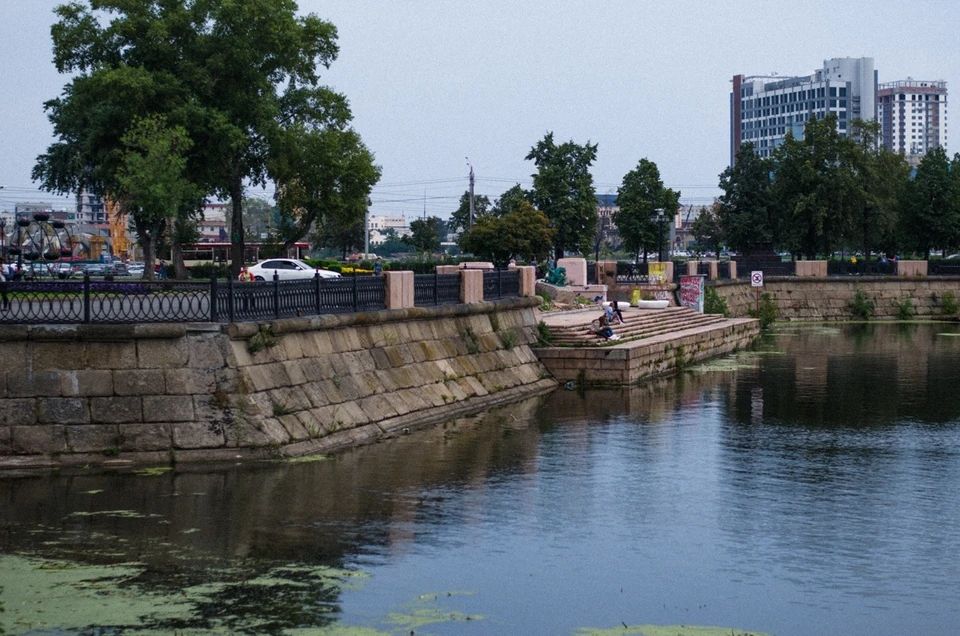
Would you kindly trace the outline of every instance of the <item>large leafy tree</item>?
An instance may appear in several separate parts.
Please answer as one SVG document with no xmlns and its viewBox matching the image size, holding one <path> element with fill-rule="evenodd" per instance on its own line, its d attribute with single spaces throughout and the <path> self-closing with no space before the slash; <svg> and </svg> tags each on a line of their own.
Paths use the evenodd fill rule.
<svg viewBox="0 0 960 636">
<path fill-rule="evenodd" d="M 851 219 L 859 201 L 859 194 L 856 175 L 851 166 L 853 139 L 841 135 L 837 128 L 837 119 L 833 114 L 821 119 L 811 118 L 805 126 L 803 140 L 796 140 L 790 133 L 774 153 L 776 176 L 773 187 L 774 201 L 784 215 L 784 241 L 792 253 L 802 254 L 811 259 L 818 254 L 829 254 L 849 241 Z"/>
<path fill-rule="evenodd" d="M 101 195 L 114 193 L 122 136 L 136 118 L 165 113 L 170 124 L 184 126 L 194 143 L 186 174 L 205 191 L 232 200 L 231 231 L 233 268 L 238 271 L 244 256 L 243 189 L 245 182 L 262 183 L 267 177 L 268 152 L 280 131 L 295 122 L 317 127 L 343 128 L 351 117 L 345 98 L 320 84 L 319 69 L 330 65 L 338 53 L 335 27 L 313 15 L 297 16 L 294 0 L 88 0 L 89 4 L 73 3 L 57 7 L 58 21 L 52 29 L 55 62 L 60 72 L 74 74 L 61 97 L 46 104 L 57 140 L 39 160 L 33 174 L 45 189 L 62 192 L 88 188 Z"/>
<path fill-rule="evenodd" d="M 145 273 L 147 278 L 153 278 L 156 250 L 165 224 L 175 225 L 176 214 L 171 220 L 171 213 L 188 208 L 198 209 L 199 197 L 195 186 L 184 178 L 187 154 L 193 145 L 184 128 L 177 126 L 168 126 L 164 118 L 158 116 L 137 121 L 121 140 L 124 145 L 117 174 L 116 194 L 120 196 L 125 210 L 131 215 L 139 242 L 144 251 Z"/>
<path fill-rule="evenodd" d="M 942 146 L 929 151 L 920 162 L 914 179 L 905 187 L 904 212 L 901 224 L 901 231 L 904 238 L 904 246 L 909 250 L 924 254 L 928 259 L 932 248 L 956 249 L 960 235 L 960 155 L 955 155 L 952 162 Z"/>
<path fill-rule="evenodd" d="M 719 255 L 720 246 L 723 241 L 722 229 L 717 211 L 719 203 L 711 207 L 701 206 L 698 215 L 691 225 L 691 231 L 696 241 L 696 250 L 699 254 L 710 250 Z"/>
<path fill-rule="evenodd" d="M 505 191 L 497 200 L 492 208 L 491 213 L 497 216 L 501 217 L 511 212 L 519 209 L 525 203 L 531 203 L 531 193 L 523 190 L 519 184 L 516 184 Z"/>
<path fill-rule="evenodd" d="M 460 198 L 458 208 L 450 216 L 447 226 L 448 231 L 455 233 L 461 233 L 469 229 L 470 225 L 470 193 L 468 189 Z M 474 220 L 490 212 L 490 202 L 489 198 L 483 195 L 474 195 Z"/>
<path fill-rule="evenodd" d="M 775 243 L 779 237 L 779 223 L 771 195 L 772 173 L 773 166 L 770 161 L 757 155 L 752 143 L 744 143 L 735 158 L 735 163 L 721 173 L 719 187 L 725 192 L 719 197 L 716 213 L 726 246 L 740 253 L 749 253 L 763 245 Z"/>
<path fill-rule="evenodd" d="M 680 192 L 665 187 L 660 177 L 659 169 L 655 163 L 646 159 L 641 159 L 636 168 L 626 174 L 618 191 L 617 203 L 619 210 L 613 214 L 613 219 L 624 246 L 629 252 L 638 256 L 642 251 L 645 262 L 649 251 L 657 250 L 665 238 L 662 234 L 664 230 L 663 224 L 674 218 L 679 209 Z M 664 220 L 658 222 L 658 212 L 662 212 Z"/>
<path fill-rule="evenodd" d="M 482 259 L 488 260 L 502 266 L 506 264 L 511 258 L 544 260 L 551 250 L 555 231 L 545 214 L 537 210 L 528 202 L 518 203 L 516 208 L 502 216 L 488 215 L 478 219 L 471 230 L 464 235 L 461 244 L 463 249 Z"/>
<path fill-rule="evenodd" d="M 556 232 L 553 241 L 553 248 L 556 258 L 562 258 L 566 251 L 585 253 L 590 251 L 598 220 L 596 194 L 590 169 L 597 156 L 597 145 L 580 145 L 570 141 L 557 145 L 551 132 L 534 146 L 525 159 L 533 161 L 538 171 L 533 176 L 532 204 L 538 209 L 545 213 Z"/>
<path fill-rule="evenodd" d="M 416 219 L 410 223 L 411 234 L 402 238 L 403 242 L 411 246 L 421 254 L 428 253 L 433 253 L 439 251 L 441 240 L 440 232 L 442 228 L 442 221 L 437 217 L 432 216 L 425 219 Z"/>
</svg>

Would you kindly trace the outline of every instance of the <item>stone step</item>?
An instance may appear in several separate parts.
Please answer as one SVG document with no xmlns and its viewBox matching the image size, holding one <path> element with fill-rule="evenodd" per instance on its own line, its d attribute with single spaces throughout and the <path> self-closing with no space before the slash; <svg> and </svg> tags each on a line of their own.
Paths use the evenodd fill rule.
<svg viewBox="0 0 960 636">
<path fill-rule="evenodd" d="M 575 346 L 579 345 L 594 346 L 611 342 L 622 342 L 651 337 L 682 330 L 712 325 L 726 320 L 720 315 L 703 315 L 682 306 L 660 310 L 637 312 L 627 312 L 624 316 L 624 324 L 610 325 L 619 337 L 618 341 L 606 341 L 590 331 L 590 324 L 586 322 L 580 324 L 550 327 L 555 345 Z"/>
</svg>

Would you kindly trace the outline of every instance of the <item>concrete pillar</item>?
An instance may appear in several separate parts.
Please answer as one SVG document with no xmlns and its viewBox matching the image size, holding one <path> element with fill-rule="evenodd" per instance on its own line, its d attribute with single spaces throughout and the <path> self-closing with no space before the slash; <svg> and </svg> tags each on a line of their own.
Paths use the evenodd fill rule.
<svg viewBox="0 0 960 636">
<path fill-rule="evenodd" d="M 386 309 L 401 309 L 414 307 L 414 272 L 410 271 L 400 271 L 394 272 L 388 271 L 383 274 L 385 276 L 386 296 Z"/>
<path fill-rule="evenodd" d="M 796 260 L 795 263 L 795 275 L 798 277 L 827 277 L 827 261 Z"/>
<path fill-rule="evenodd" d="M 557 266 L 565 268 L 566 272 L 566 280 L 569 285 L 578 286 L 583 286 L 587 284 L 586 265 L 586 259 L 580 258 L 562 258 L 557 261 Z"/>
<path fill-rule="evenodd" d="M 729 268 L 730 276 L 731 280 L 737 280 L 737 262 L 733 260 L 729 261 Z"/>
<path fill-rule="evenodd" d="M 531 266 L 522 266 L 515 268 L 519 271 L 520 283 L 520 296 L 525 297 L 530 297 L 536 295 L 536 268 Z"/>
<path fill-rule="evenodd" d="M 612 287 L 616 285 L 617 265 L 617 261 L 599 261 L 595 263 L 596 280 L 598 284 L 605 285 Z"/>
<path fill-rule="evenodd" d="M 461 290 L 460 297 L 461 303 L 475 303 L 483 301 L 483 270 L 475 269 L 465 269 L 461 271 Z"/>
<path fill-rule="evenodd" d="M 708 280 L 717 280 L 719 277 L 719 270 L 717 261 L 713 260 L 714 261 L 708 261 L 709 267 L 709 271 Z"/>
<path fill-rule="evenodd" d="M 436 268 L 436 274 L 454 274 L 458 273 L 461 269 L 459 265 L 437 265 Z"/>
<path fill-rule="evenodd" d="M 674 268 L 675 264 L 671 261 L 667 261 L 663 264 L 665 265 L 665 278 L 666 276 L 665 284 L 672 284 L 674 279 Z"/>
<path fill-rule="evenodd" d="M 698 270 L 698 262 L 692 260 L 686 262 L 686 275 L 691 276 L 696 275 Z"/>
<path fill-rule="evenodd" d="M 927 276 L 928 272 L 928 265 L 927 261 L 906 261 L 900 260 L 897 264 L 897 276 Z"/>
</svg>

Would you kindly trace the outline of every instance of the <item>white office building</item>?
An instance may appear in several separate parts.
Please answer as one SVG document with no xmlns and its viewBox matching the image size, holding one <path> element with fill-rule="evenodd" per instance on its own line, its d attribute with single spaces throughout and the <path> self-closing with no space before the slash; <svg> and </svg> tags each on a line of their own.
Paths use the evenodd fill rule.
<svg viewBox="0 0 960 636">
<path fill-rule="evenodd" d="M 938 147 L 947 148 L 947 89 L 945 81 L 920 81 L 909 79 L 881 84 L 878 88 L 878 119 L 880 123 L 883 144 L 889 150 L 903 154 L 912 166 L 916 166 L 927 152 Z"/>
<path fill-rule="evenodd" d="M 791 130 L 796 138 L 802 138 L 804 124 L 812 117 L 821 119 L 832 113 L 837 116 L 839 133 L 846 136 L 851 119 L 876 119 L 877 76 L 873 58 L 836 58 L 824 61 L 823 67 L 809 75 L 789 77 L 775 75 L 753 76 L 737 75 L 733 77 L 730 104 L 731 137 L 730 156 L 731 166 L 742 144 L 751 142 L 759 156 L 768 157 Z"/>
</svg>

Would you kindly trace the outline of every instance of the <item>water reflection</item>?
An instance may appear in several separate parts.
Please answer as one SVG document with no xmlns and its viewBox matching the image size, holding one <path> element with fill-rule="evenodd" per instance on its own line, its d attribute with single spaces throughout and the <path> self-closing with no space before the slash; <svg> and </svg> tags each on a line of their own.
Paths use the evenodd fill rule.
<svg viewBox="0 0 960 636">
<path fill-rule="evenodd" d="M 96 564 L 136 563 L 140 571 L 122 584 L 186 606 L 176 617 L 142 622 L 151 627 L 277 634 L 338 621 L 391 633 L 425 632 L 420 621 L 429 616 L 431 634 L 566 634 L 580 627 L 634 623 L 723 625 L 781 634 L 960 633 L 960 566 L 949 556 L 960 550 L 960 507 L 953 493 L 960 476 L 960 396 L 955 388 L 960 339 L 937 335 L 956 327 L 879 325 L 860 327 L 793 327 L 781 330 L 758 350 L 694 367 L 682 375 L 623 390 L 566 391 L 312 462 L 180 468 L 163 474 L 76 473 L 0 479 L 0 552 Z M 19 634 L 7 580 L 0 626 Z"/>
</svg>

